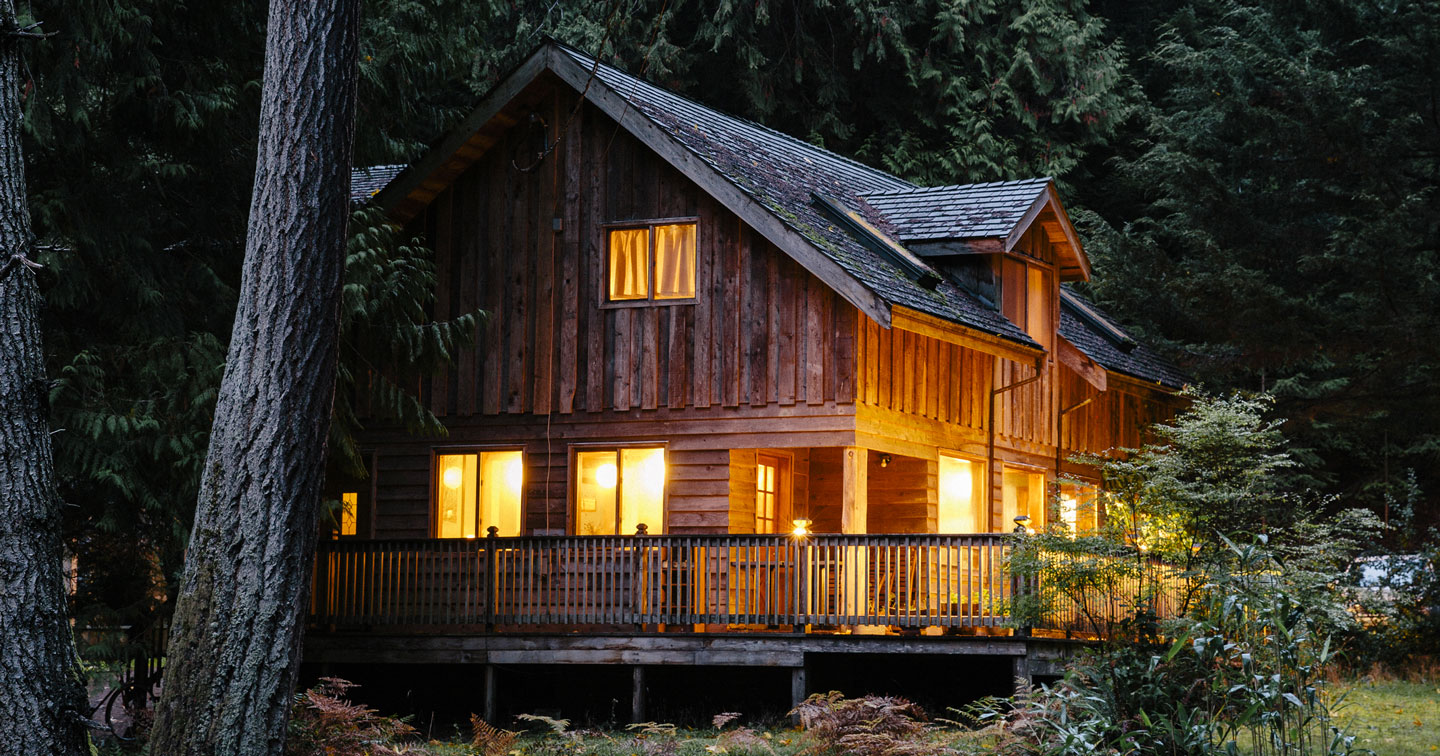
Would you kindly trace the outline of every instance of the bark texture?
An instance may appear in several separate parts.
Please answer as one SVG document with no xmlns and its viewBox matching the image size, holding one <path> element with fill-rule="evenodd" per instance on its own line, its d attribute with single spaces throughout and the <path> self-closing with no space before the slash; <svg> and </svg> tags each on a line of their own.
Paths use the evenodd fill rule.
<svg viewBox="0 0 1440 756">
<path fill-rule="evenodd" d="M 48 395 L 40 326 L 41 299 L 28 258 L 33 240 L 28 212 L 20 131 L 19 37 L 9 35 L 17 28 L 13 2 L 2 0 L 0 8 L 0 88 L 0 720 L 6 724 L 3 752 L 26 756 L 89 754 L 85 689 L 67 615 L 59 509 L 48 424 Z"/>
<path fill-rule="evenodd" d="M 299 663 L 335 374 L 338 311 L 352 153 L 359 0 L 273 0 L 269 15 L 256 171 L 239 302 L 168 650 L 168 664 L 149 752 L 169 756 L 280 755 Z"/>
<path fill-rule="evenodd" d="M 4 752 L 24 756 L 68 756 L 89 753 L 89 737 L 85 727 L 85 687 L 66 610 L 65 579 L 61 570 L 60 506 L 50 445 L 48 384 L 45 379 L 45 353 L 40 342 L 40 293 L 27 257 L 32 247 L 29 204 L 24 193 L 24 163 L 20 142 L 20 55 L 13 1 L 2 0 L 0 8 L 0 96 L 0 661 L 0 720 L 6 723 Z"/>
</svg>

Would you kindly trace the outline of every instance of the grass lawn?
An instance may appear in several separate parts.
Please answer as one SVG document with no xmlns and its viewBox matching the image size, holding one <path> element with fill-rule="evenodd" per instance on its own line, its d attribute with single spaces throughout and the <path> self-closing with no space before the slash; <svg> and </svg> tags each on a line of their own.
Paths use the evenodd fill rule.
<svg viewBox="0 0 1440 756">
<path fill-rule="evenodd" d="M 1356 745 L 1373 751 L 1379 756 L 1433 756 L 1440 751 L 1440 681 L 1419 682 L 1359 680 L 1335 685 L 1336 691 L 1346 691 L 1345 708 L 1340 712 L 1351 733 L 1357 735 Z"/>
</svg>

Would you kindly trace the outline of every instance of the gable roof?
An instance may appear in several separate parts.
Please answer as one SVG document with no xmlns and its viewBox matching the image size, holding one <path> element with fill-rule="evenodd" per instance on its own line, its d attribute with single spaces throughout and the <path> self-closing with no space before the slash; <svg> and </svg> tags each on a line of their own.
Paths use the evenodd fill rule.
<svg viewBox="0 0 1440 756">
<path fill-rule="evenodd" d="M 918 187 L 867 194 L 865 199 L 896 226 L 901 242 L 909 242 L 949 239 L 1002 238 L 1010 234 L 1035 202 L 1042 196 L 1051 178 L 1036 178 L 1023 180 L 934 187 Z"/>
<path fill-rule="evenodd" d="M 856 236 L 852 224 L 837 223 L 833 209 L 849 210 L 897 243 L 949 239 L 997 239 L 1007 251 L 1044 209 L 1055 213 L 1046 224 L 1053 240 L 1069 246 L 1078 262 L 1062 268 L 1069 278 L 1088 277 L 1088 266 L 1049 178 L 925 188 L 759 124 L 708 108 L 552 40 L 548 41 L 495 87 L 470 116 L 441 140 L 428 156 L 403 170 L 383 165 L 356 176 L 352 195 L 364 193 L 386 207 L 413 214 L 487 147 L 481 133 L 513 99 L 545 75 L 564 82 L 865 314 L 887 327 L 894 307 L 956 323 L 1005 340 L 1023 356 L 1040 354 L 1041 347 L 997 310 L 943 276 L 937 286 L 920 259 L 913 265 Z M 1101 364 L 1150 380 L 1136 361 L 1107 354 Z"/>
<path fill-rule="evenodd" d="M 1130 337 L 1111 316 L 1073 291 L 1069 286 L 1062 286 L 1060 335 L 1097 363 L 1108 370 L 1178 390 L 1189 380 L 1188 376 L 1166 358 L 1143 343 Z"/>
</svg>

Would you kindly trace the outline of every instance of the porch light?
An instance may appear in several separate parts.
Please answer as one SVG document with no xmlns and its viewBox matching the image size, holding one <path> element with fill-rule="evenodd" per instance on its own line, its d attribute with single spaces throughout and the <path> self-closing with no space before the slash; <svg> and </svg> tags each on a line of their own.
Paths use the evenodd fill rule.
<svg viewBox="0 0 1440 756">
<path fill-rule="evenodd" d="M 463 471 L 461 467 L 457 466 L 445 468 L 442 478 L 443 483 L 447 489 L 457 489 L 461 487 L 463 483 Z"/>
<path fill-rule="evenodd" d="M 809 527 L 812 523 L 810 519 L 798 518 L 792 521 L 793 525 L 792 534 L 797 537 L 803 537 L 810 534 Z"/>
<path fill-rule="evenodd" d="M 610 489 L 615 487 L 617 482 L 617 468 L 614 463 L 606 462 L 596 468 L 596 482 L 600 487 Z"/>
<path fill-rule="evenodd" d="M 1020 534 L 1034 534 L 1034 530 L 1028 526 L 1031 519 L 1028 515 L 1019 515 L 1012 520 L 1016 523 L 1015 533 Z"/>
</svg>

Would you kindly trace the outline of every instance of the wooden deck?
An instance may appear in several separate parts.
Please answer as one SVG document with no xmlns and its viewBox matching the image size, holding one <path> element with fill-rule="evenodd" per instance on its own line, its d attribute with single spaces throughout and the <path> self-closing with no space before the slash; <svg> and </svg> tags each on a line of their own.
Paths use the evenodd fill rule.
<svg viewBox="0 0 1440 756">
<path fill-rule="evenodd" d="M 600 633 L 748 632 L 752 633 L 1009 634 L 1011 601 L 1024 593 L 1042 598 L 1043 613 L 1032 629 L 1041 634 L 1093 636 L 1110 616 L 1127 610 L 1120 597 L 1135 595 L 1132 587 L 1116 584 L 1081 597 L 1055 596 L 1044 578 L 1023 580 L 1007 570 L 1012 536 L 997 534 L 957 535 L 774 535 L 558 536 L 503 538 L 327 541 L 318 547 L 310 621 L 312 632 L 429 634 Z"/>
</svg>

